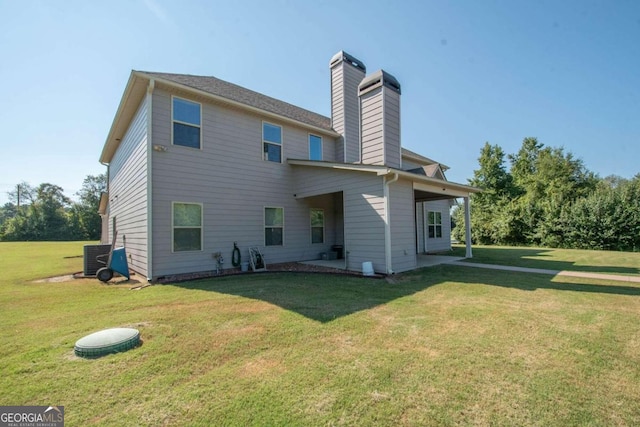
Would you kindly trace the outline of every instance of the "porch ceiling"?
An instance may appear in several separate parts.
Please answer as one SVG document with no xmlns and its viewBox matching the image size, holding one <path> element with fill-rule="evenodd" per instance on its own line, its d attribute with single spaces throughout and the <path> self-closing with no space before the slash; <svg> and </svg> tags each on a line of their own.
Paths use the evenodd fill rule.
<svg viewBox="0 0 640 427">
<path fill-rule="evenodd" d="M 455 199 L 460 196 L 448 195 L 429 192 L 418 190 L 414 190 L 414 198 L 416 202 L 423 202 L 441 200 Z"/>
</svg>

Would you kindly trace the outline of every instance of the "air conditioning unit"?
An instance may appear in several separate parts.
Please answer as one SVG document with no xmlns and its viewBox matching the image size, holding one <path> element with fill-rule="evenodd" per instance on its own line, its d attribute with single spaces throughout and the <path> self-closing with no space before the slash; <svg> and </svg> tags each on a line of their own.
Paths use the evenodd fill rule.
<svg viewBox="0 0 640 427">
<path fill-rule="evenodd" d="M 84 276 L 95 276 L 98 269 L 106 266 L 106 265 L 97 261 L 97 256 L 102 255 L 108 254 L 111 249 L 111 244 L 101 244 L 97 245 L 84 245 Z"/>
</svg>

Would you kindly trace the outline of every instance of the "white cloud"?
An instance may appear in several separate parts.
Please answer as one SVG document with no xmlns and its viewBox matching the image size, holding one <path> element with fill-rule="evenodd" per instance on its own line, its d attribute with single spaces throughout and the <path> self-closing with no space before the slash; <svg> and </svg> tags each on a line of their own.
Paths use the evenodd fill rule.
<svg viewBox="0 0 640 427">
<path fill-rule="evenodd" d="M 147 8 L 157 19 L 165 24 L 169 25 L 173 25 L 173 23 L 168 15 L 162 7 L 154 0 L 143 0 L 144 4 Z"/>
</svg>

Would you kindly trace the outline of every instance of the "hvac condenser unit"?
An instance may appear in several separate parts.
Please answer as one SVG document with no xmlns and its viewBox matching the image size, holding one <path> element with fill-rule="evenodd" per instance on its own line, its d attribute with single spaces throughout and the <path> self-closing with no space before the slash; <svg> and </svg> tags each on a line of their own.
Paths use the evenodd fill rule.
<svg viewBox="0 0 640 427">
<path fill-rule="evenodd" d="M 95 276 L 98 269 L 105 267 L 105 263 L 99 263 L 96 258 L 101 255 L 109 254 L 111 248 L 111 244 L 101 244 L 97 245 L 84 245 L 84 276 Z"/>
</svg>

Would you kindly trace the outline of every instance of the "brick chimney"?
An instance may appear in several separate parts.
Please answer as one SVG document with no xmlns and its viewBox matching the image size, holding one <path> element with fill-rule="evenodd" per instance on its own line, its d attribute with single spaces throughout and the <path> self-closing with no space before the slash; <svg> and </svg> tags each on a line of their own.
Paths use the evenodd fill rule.
<svg viewBox="0 0 640 427">
<path fill-rule="evenodd" d="M 360 162 L 360 115 L 358 97 L 358 86 L 365 76 L 366 68 L 363 62 L 343 51 L 340 51 L 332 57 L 330 62 L 331 78 L 331 112 L 332 126 L 335 131 L 342 135 L 342 141 L 337 146 L 336 159 L 341 162 L 350 163 Z"/>
<path fill-rule="evenodd" d="M 400 102 L 401 88 L 399 82 L 391 75 L 383 70 L 379 70 L 361 81 L 358 88 L 359 103 L 361 115 L 360 131 L 361 135 L 361 151 L 360 158 L 362 164 L 383 165 L 401 169 L 400 113 Z"/>
</svg>

